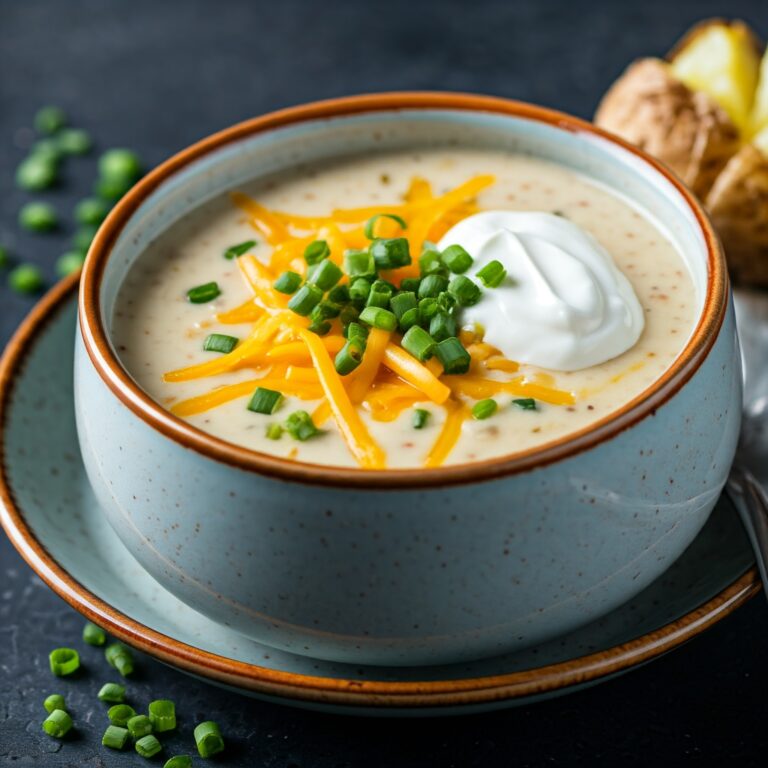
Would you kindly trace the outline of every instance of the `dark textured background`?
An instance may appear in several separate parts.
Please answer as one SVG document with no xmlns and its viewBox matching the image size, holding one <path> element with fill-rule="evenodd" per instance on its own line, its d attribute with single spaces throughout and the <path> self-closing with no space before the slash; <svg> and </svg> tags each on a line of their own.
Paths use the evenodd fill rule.
<svg viewBox="0 0 768 768">
<path fill-rule="evenodd" d="M 22 236 L 14 222 L 24 195 L 13 189 L 12 174 L 31 138 L 29 128 L 35 109 L 45 103 L 59 104 L 98 138 L 101 146 L 134 146 L 150 165 L 208 133 L 264 111 L 312 99 L 386 89 L 460 89 L 527 99 L 589 117 L 601 93 L 632 57 L 665 51 L 692 21 L 711 14 L 740 15 L 768 36 L 767 0 L 646 0 L 642 2 L 551 0 L 472 2 L 393 0 L 386 2 L 214 0 L 104 2 L 97 0 L 0 0 L 0 240 L 19 258 L 41 264 L 51 278 L 53 260 L 66 246 L 69 232 L 48 236 Z M 181 727 L 187 734 L 193 718 L 210 717 L 221 723 L 230 747 L 220 763 L 233 766 L 303 768 L 454 766 L 742 766 L 765 765 L 768 736 L 766 696 L 768 689 L 768 612 L 762 596 L 676 653 L 619 679 L 581 693 L 537 705 L 460 719 L 403 721 L 346 719 L 264 704 L 216 690 L 144 658 L 136 683 L 144 700 L 151 692 L 176 700 L 182 713 Z M 78 734 L 61 745 L 41 734 L 42 699 L 54 687 L 45 656 L 52 645 L 76 643 L 83 620 L 43 586 L 0 534 L 0 766 L 142 766 L 137 754 L 114 754 L 98 746 L 104 723 L 92 703 L 102 674 L 84 675 L 72 683 L 71 705 L 78 711 Z M 65 187 L 48 196 L 65 213 L 89 190 L 96 160 L 91 158 L 68 164 Z M 15 296 L 0 286 L 0 338 L 5 342 L 33 301 Z"/>
</svg>

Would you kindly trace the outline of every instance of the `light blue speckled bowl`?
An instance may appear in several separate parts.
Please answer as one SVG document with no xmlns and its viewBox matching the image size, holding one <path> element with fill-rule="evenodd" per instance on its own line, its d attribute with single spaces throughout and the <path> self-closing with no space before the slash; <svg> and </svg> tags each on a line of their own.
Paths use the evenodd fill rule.
<svg viewBox="0 0 768 768">
<path fill-rule="evenodd" d="M 450 94 L 391 94 L 346 99 L 291 109 L 235 126 L 181 153 L 150 174 L 115 209 L 95 239 L 83 274 L 75 368 L 76 411 L 81 448 L 90 481 L 113 527 L 127 547 L 161 584 L 198 611 L 253 638 L 284 650 L 342 662 L 390 665 L 443 664 L 504 653 L 564 633 L 603 615 L 639 592 L 677 559 L 703 526 L 722 488 L 735 449 L 741 405 L 740 363 L 724 259 L 709 223 L 694 199 L 669 173 L 636 150 L 573 117 L 505 100 Z M 594 427 L 536 450 L 481 463 L 428 470 L 367 471 L 300 464 L 252 452 L 206 435 L 153 404 L 120 366 L 105 330 L 121 281 L 144 247 L 175 220 L 212 197 L 255 177 L 321 158 L 422 144 L 487 146 L 535 155 L 566 165 L 635 200 L 659 220 L 683 252 L 700 296 L 701 317 L 691 340 L 670 370 L 640 397 Z"/>
</svg>

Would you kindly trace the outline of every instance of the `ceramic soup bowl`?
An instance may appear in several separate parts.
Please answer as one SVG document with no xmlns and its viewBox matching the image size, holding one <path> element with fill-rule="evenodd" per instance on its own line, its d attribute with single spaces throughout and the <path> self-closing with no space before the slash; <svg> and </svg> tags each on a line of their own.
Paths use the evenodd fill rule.
<svg viewBox="0 0 768 768">
<path fill-rule="evenodd" d="M 706 216 L 687 190 L 666 170 L 634 148 L 575 118 L 521 103 L 476 96 L 444 94 L 389 94 L 348 98 L 285 110 L 234 126 L 187 149 L 152 172 L 119 203 L 95 238 L 82 278 L 76 358 L 76 406 L 80 443 L 89 478 L 110 522 L 129 550 L 161 584 L 201 613 L 258 640 L 295 653 L 348 662 L 389 665 L 443 664 L 498 654 L 566 632 L 599 617 L 639 592 L 679 557 L 704 524 L 722 488 L 736 446 L 741 401 L 740 362 L 724 258 Z M 169 414 L 148 398 L 121 366 L 109 339 L 107 322 L 126 272 L 147 244 L 174 221 L 212 197 L 252 179 L 309 161 L 386 148 L 425 145 L 469 145 L 527 153 L 567 166 L 631 198 L 655 216 L 683 253 L 698 292 L 698 320 L 689 342 L 669 370 L 644 393 L 595 425 L 537 449 L 485 462 L 425 470 L 366 471 L 298 463 L 254 452 L 209 436 Z"/>
</svg>

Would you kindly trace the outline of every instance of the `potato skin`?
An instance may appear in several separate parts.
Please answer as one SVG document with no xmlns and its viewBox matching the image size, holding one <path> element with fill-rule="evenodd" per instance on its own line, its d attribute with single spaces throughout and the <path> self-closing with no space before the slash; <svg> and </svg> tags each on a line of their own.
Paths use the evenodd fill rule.
<svg viewBox="0 0 768 768">
<path fill-rule="evenodd" d="M 739 133 L 727 114 L 705 94 L 693 91 L 672 77 L 664 61 L 652 58 L 635 61 L 611 87 L 602 99 L 595 116 L 595 122 L 598 126 L 615 133 L 649 153 L 667 165 L 703 200 L 718 176 L 739 147 Z"/>
<path fill-rule="evenodd" d="M 723 243 L 734 282 L 753 287 L 768 288 L 768 158 L 754 145 L 749 144 L 744 146 L 733 156 L 719 175 L 704 201 L 717 231 Z"/>
</svg>

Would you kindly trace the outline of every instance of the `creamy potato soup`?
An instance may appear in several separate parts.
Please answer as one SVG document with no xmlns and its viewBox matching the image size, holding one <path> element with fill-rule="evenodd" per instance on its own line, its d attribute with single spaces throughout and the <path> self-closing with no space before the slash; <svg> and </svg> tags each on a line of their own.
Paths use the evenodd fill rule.
<svg viewBox="0 0 768 768">
<path fill-rule="evenodd" d="M 241 188 L 193 211 L 156 239 L 137 260 L 122 285 L 112 320 L 111 335 L 121 361 L 140 386 L 161 405 L 203 431 L 250 449 L 302 462 L 370 468 L 416 468 L 481 461 L 526 450 L 561 439 L 616 411 L 658 379 L 682 350 L 693 329 L 699 300 L 681 255 L 648 216 L 617 195 L 564 168 L 528 157 L 484 150 L 450 148 L 374 155 L 300 169 Z"/>
</svg>

